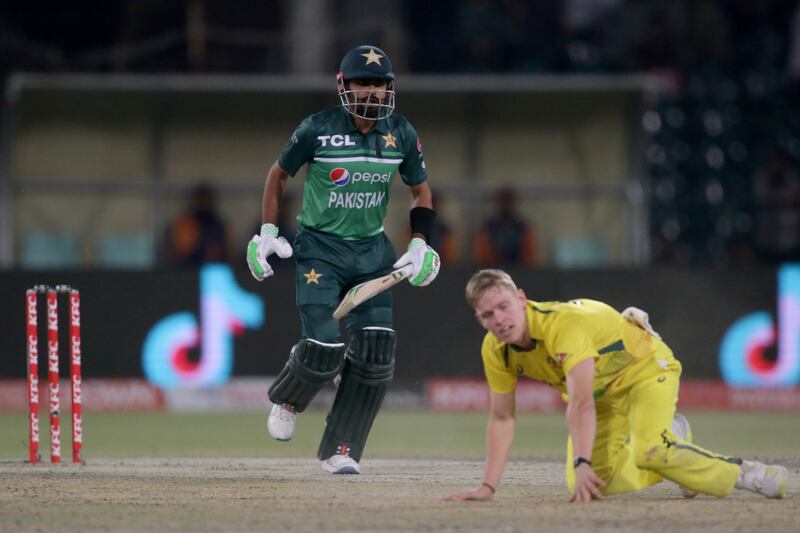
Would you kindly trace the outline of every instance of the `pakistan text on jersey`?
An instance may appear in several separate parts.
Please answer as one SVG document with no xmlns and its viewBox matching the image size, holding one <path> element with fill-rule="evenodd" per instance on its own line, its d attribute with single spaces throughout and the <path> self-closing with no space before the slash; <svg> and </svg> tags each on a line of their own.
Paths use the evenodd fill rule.
<svg viewBox="0 0 800 533">
<path fill-rule="evenodd" d="M 364 192 L 339 192 L 331 191 L 329 197 L 328 208 L 370 209 L 381 205 L 386 195 L 386 191 Z"/>
</svg>

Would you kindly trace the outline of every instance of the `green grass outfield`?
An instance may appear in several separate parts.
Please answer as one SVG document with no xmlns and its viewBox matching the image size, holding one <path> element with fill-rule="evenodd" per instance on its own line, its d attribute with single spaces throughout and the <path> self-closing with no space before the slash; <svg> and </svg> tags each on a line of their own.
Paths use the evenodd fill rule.
<svg viewBox="0 0 800 533">
<path fill-rule="evenodd" d="M 266 427 L 266 413 L 201 414 L 133 413 L 85 413 L 84 418 L 84 456 L 89 462 L 93 458 L 174 457 L 314 457 L 322 431 L 325 412 L 312 410 L 299 416 L 296 436 L 291 443 L 280 443 L 269 438 Z M 366 457 L 399 458 L 482 459 L 484 452 L 486 413 L 437 413 L 393 410 L 381 413 L 375 423 L 366 452 Z M 730 413 L 688 412 L 697 444 L 717 452 L 744 456 L 783 457 L 800 455 L 800 413 Z M 541 457 L 562 458 L 567 431 L 563 415 L 524 414 L 518 417 L 517 434 L 512 453 L 512 458 Z M 0 460 L 26 460 L 28 439 L 26 417 L 23 413 L 0 413 Z M 65 417 L 62 423 L 62 456 L 69 459 L 71 446 L 69 418 Z M 41 448 L 45 461 L 49 456 L 48 422 L 45 414 L 42 418 Z"/>
</svg>

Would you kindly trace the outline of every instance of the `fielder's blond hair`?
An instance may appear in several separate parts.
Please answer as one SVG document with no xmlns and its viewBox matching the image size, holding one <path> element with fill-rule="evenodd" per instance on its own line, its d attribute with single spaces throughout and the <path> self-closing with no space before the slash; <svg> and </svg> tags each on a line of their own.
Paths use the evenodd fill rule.
<svg viewBox="0 0 800 533">
<path fill-rule="evenodd" d="M 474 274 L 466 285 L 466 298 L 470 306 L 474 308 L 480 298 L 487 289 L 494 287 L 505 287 L 515 293 L 518 289 L 510 275 L 504 271 L 497 269 L 483 269 Z"/>
</svg>

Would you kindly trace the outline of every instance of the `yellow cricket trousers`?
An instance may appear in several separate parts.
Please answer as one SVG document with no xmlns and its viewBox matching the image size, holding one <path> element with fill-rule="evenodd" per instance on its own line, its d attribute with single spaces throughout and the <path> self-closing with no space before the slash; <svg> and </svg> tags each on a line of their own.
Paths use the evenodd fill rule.
<svg viewBox="0 0 800 533">
<path fill-rule="evenodd" d="M 596 399 L 597 427 L 592 456 L 592 468 L 608 485 L 602 493 L 610 494 L 635 491 L 668 479 L 690 490 L 723 497 L 733 489 L 739 473 L 741 460 L 716 454 L 679 439 L 671 431 L 678 396 L 681 365 L 663 343 L 652 355 L 633 364 L 615 391 Z M 574 490 L 573 448 L 569 438 L 567 449 L 567 483 L 571 494 Z"/>
</svg>

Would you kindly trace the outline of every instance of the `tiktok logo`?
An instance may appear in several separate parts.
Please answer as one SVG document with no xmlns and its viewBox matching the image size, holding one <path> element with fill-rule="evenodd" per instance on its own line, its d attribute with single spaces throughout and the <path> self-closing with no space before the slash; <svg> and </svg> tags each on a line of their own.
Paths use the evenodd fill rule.
<svg viewBox="0 0 800 533">
<path fill-rule="evenodd" d="M 152 384 L 162 388 L 217 386 L 224 384 L 231 375 L 233 364 L 233 336 L 241 333 L 247 328 L 257 328 L 263 323 L 263 303 L 258 296 L 245 292 L 237 285 L 231 270 L 227 265 L 213 264 L 202 268 L 200 272 L 200 293 L 201 321 L 199 325 L 194 314 L 189 312 L 179 312 L 163 318 L 149 331 L 143 346 L 143 367 L 145 375 Z M 189 359 L 189 350 L 200 345 L 200 357 L 198 361 Z"/>
<path fill-rule="evenodd" d="M 729 385 L 735 387 L 792 387 L 800 383 L 800 265 L 788 265 L 780 268 L 778 272 L 778 318 L 776 327 L 770 313 L 766 311 L 760 311 L 745 316 L 736 321 L 725 334 L 720 349 L 720 367 L 724 381 Z M 765 358 L 765 350 L 772 346 L 777 347 L 777 361 Z"/>
</svg>

